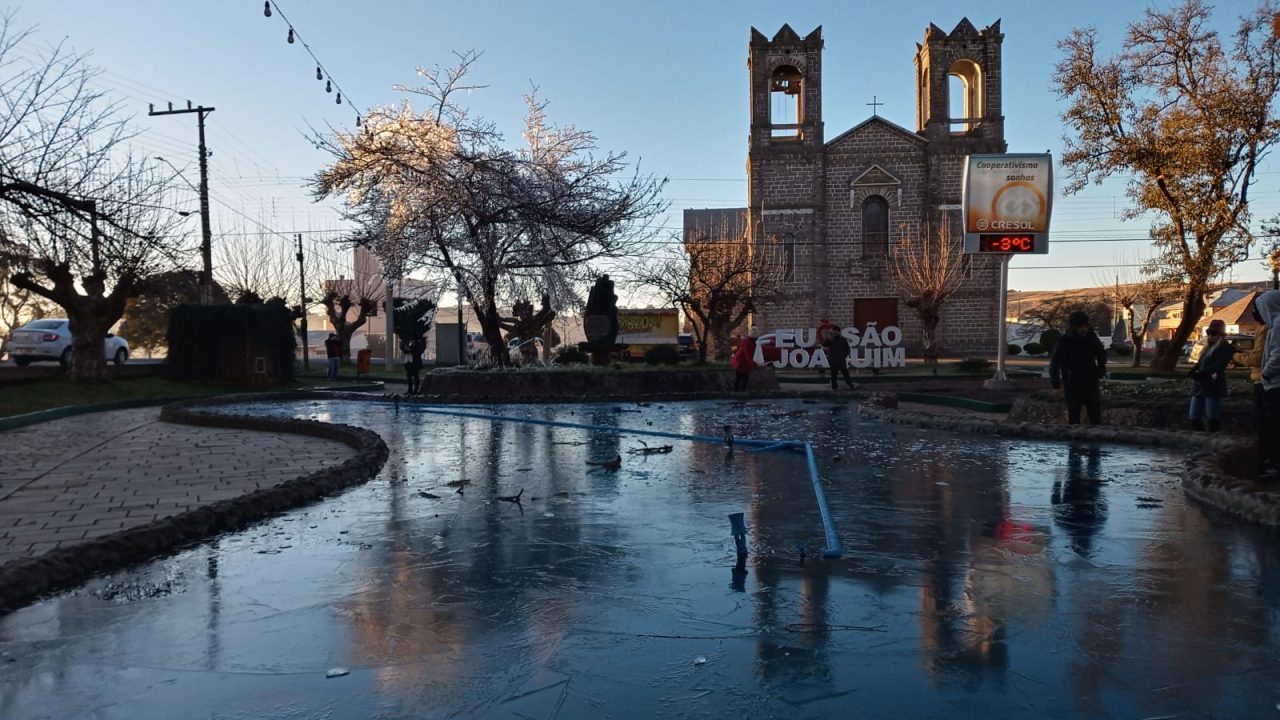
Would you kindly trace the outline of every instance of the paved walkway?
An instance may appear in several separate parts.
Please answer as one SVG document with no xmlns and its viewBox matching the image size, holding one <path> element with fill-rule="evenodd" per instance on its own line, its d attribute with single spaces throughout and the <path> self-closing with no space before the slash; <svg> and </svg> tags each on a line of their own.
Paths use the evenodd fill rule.
<svg viewBox="0 0 1280 720">
<path fill-rule="evenodd" d="M 159 422 L 158 407 L 76 416 L 0 433 L 0 565 L 127 529 L 266 487 L 340 463 L 355 453 L 343 443 L 295 435 L 196 427 Z"/>
</svg>

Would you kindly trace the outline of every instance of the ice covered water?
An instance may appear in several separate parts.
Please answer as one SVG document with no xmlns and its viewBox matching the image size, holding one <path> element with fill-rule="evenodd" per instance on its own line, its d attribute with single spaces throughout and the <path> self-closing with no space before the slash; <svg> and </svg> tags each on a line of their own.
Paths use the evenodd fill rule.
<svg viewBox="0 0 1280 720">
<path fill-rule="evenodd" d="M 1274 713 L 1280 614 L 1280 557 L 1274 537 L 1190 506 L 1176 483 L 1186 455 L 1166 450 L 995 439 L 863 422 L 847 403 L 782 401 L 474 407 L 466 411 L 716 436 L 729 424 L 736 437 L 813 441 L 845 555 L 822 561 L 823 533 L 802 455 L 674 441 L 671 454 L 629 454 L 639 441 L 612 433 L 433 415 L 405 405 L 310 401 L 234 409 L 361 425 L 382 434 L 393 452 L 384 470 L 369 484 L 0 618 L 0 682 L 0 718 L 339 717 L 803 717 L 1206 716 L 1266 717 Z M 745 512 L 750 558 L 739 568 L 727 514 Z M 586 463 L 622 456 L 617 470 Z M 334 667 L 350 674 L 326 681 Z"/>
</svg>

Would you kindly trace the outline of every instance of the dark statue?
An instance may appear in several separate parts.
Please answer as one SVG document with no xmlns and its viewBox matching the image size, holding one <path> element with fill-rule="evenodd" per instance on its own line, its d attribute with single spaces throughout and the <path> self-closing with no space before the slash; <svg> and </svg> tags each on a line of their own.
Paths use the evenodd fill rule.
<svg viewBox="0 0 1280 720">
<path fill-rule="evenodd" d="M 507 332 L 511 340 L 516 342 L 523 362 L 527 364 L 537 361 L 538 346 L 534 339 L 541 338 L 556 316 L 556 312 L 550 308 L 549 295 L 543 294 L 541 301 L 541 308 L 535 312 L 533 304 L 526 300 L 517 301 L 513 306 L 513 317 L 499 319 L 500 327 Z"/>
<path fill-rule="evenodd" d="M 587 340 L 584 349 L 591 354 L 593 365 L 608 365 L 611 354 L 615 347 L 618 330 L 617 297 L 614 291 L 614 283 L 607 274 L 601 276 L 596 282 L 589 293 L 584 315 L 584 329 Z"/>
</svg>

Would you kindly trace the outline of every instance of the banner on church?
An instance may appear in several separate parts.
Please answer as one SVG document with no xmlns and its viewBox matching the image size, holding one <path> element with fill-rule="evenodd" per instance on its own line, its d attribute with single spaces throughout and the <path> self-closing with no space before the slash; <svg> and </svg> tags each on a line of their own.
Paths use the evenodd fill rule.
<svg viewBox="0 0 1280 720">
<path fill-rule="evenodd" d="M 978 154 L 967 156 L 963 180 L 963 207 L 965 253 L 1018 254 L 1046 254 L 1053 195 L 1052 160 L 1050 154 Z"/>
<path fill-rule="evenodd" d="M 811 368 L 826 369 L 831 365 L 822 342 L 821 330 L 817 327 L 804 329 L 779 329 L 758 338 L 754 360 L 757 365 L 771 365 L 776 368 L 806 369 Z M 891 325 L 880 329 L 875 322 L 869 322 L 861 332 L 855 327 L 845 327 L 839 333 L 849 342 L 851 353 L 845 364 L 854 368 L 906 367 L 905 348 L 901 346 L 902 333 L 899 327 Z"/>
</svg>

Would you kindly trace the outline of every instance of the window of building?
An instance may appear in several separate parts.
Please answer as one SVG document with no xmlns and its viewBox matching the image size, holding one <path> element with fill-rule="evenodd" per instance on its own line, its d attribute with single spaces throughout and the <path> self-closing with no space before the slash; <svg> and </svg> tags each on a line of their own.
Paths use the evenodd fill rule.
<svg viewBox="0 0 1280 720">
<path fill-rule="evenodd" d="M 867 197 L 862 206 L 862 231 L 863 255 L 884 255 L 888 252 L 889 236 L 889 209 L 887 201 L 879 195 L 875 195 Z"/>
<path fill-rule="evenodd" d="M 803 80 L 800 71 L 796 67 L 783 65 L 774 70 L 770 80 L 770 123 L 773 137 L 788 137 L 799 138 L 803 114 L 802 100 L 803 96 Z"/>
<path fill-rule="evenodd" d="M 952 64 L 948 71 L 948 108 L 952 132 L 964 133 L 977 127 L 985 110 L 982 106 L 982 76 L 980 67 L 972 60 L 962 59 Z"/>
</svg>

